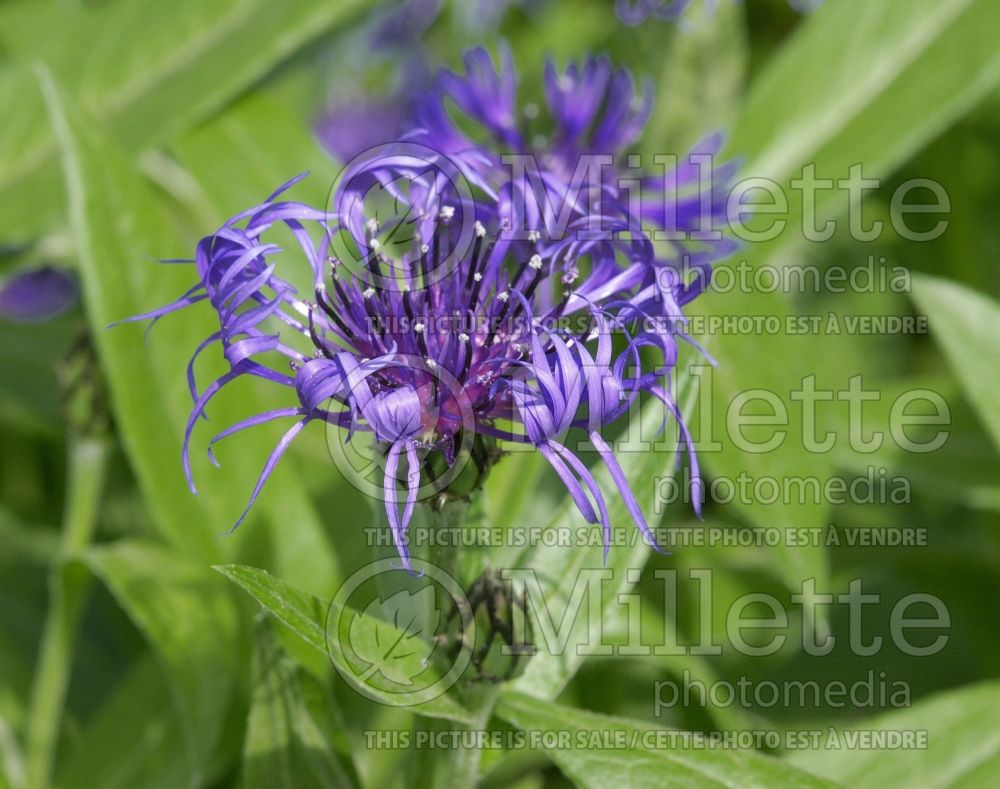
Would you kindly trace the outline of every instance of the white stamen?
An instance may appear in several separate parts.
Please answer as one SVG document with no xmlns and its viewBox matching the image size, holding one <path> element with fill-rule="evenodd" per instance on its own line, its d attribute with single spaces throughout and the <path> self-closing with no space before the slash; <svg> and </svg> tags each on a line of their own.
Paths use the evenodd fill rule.
<svg viewBox="0 0 1000 789">
<path fill-rule="evenodd" d="M 543 264 L 542 258 L 537 253 L 530 258 L 528 265 L 531 269 L 538 270 L 542 268 Z"/>
<path fill-rule="evenodd" d="M 420 248 L 422 254 L 427 254 L 429 251 L 430 247 L 426 244 L 422 244 Z"/>
<path fill-rule="evenodd" d="M 378 223 L 376 219 L 372 218 L 367 220 L 366 224 L 366 228 L 369 232 L 373 234 L 378 231 Z"/>
<path fill-rule="evenodd" d="M 485 236 L 486 232 L 485 228 L 481 222 L 477 220 L 474 224 L 474 233 L 477 238 L 481 238 Z"/>
<path fill-rule="evenodd" d="M 425 325 L 421 322 L 418 322 L 413 325 L 414 332 L 418 333 L 423 333 L 425 329 Z"/>
<path fill-rule="evenodd" d="M 536 230 L 532 230 L 528 232 L 528 241 L 532 243 L 537 242 L 540 238 L 540 232 Z"/>
<path fill-rule="evenodd" d="M 474 276 L 474 280 L 475 282 L 479 282 L 483 279 L 483 275 L 481 273 L 477 272 Z"/>
<path fill-rule="evenodd" d="M 427 357 L 426 361 L 427 367 L 433 370 L 437 368 L 437 363 L 433 358 Z"/>
<path fill-rule="evenodd" d="M 466 343 L 468 342 L 470 338 L 468 334 L 464 332 L 463 332 L 458 335 L 459 342 Z"/>
<path fill-rule="evenodd" d="M 455 213 L 455 207 L 447 205 L 441 208 L 440 215 L 441 219 L 446 220 L 452 219 Z"/>
<path fill-rule="evenodd" d="M 370 248 L 376 252 L 382 246 L 378 239 L 372 238 L 370 241 Z"/>
<path fill-rule="evenodd" d="M 370 298 L 375 295 L 376 291 L 373 287 L 369 287 L 364 290 L 362 294 L 364 298 Z"/>
<path fill-rule="evenodd" d="M 497 294 L 497 299 L 503 302 L 507 302 L 510 297 L 508 291 L 503 291 Z"/>
</svg>

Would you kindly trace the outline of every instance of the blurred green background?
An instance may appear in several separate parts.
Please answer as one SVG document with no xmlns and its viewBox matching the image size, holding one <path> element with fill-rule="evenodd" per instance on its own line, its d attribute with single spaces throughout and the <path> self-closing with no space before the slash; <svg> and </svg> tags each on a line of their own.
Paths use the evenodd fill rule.
<svg viewBox="0 0 1000 789">
<path fill-rule="evenodd" d="M 322 602 L 371 557 L 362 530 L 373 523 L 368 501 L 331 464 L 321 430 L 306 431 L 280 466 L 245 525 L 230 538 L 216 537 L 238 516 L 278 432 L 263 426 L 219 449 L 221 471 L 204 460 L 205 432 L 195 433 L 197 498 L 187 492 L 178 458 L 189 406 L 184 370 L 193 349 L 212 329 L 209 309 L 167 318 L 145 338 L 141 327 L 105 328 L 114 321 L 168 302 L 189 287 L 190 270 L 151 262 L 190 255 L 198 239 L 299 172 L 312 171 L 296 197 L 321 203 L 338 169 L 310 131 L 325 109 L 362 96 L 390 96 L 413 50 L 373 51 L 366 42 L 375 10 L 356 0 L 175 0 L 3 0 L 0 12 L 0 275 L 47 263 L 75 270 L 83 304 L 45 324 L 0 323 L 0 787 L 403 786 L 430 774 L 409 751 L 365 748 L 362 731 L 423 725 L 411 711 L 375 704 L 345 685 L 293 615 L 258 621 L 259 604 L 211 567 L 231 563 L 262 569 Z M 909 503 L 826 506 L 708 502 L 703 526 L 682 503 L 665 508 L 666 525 L 730 530 L 821 526 L 926 529 L 926 547 L 682 547 L 652 558 L 644 548 L 612 549 L 610 569 L 646 564 L 639 590 L 652 628 L 663 628 L 663 592 L 652 571 L 679 571 L 676 624 L 682 644 L 699 638 L 698 587 L 688 571 L 708 567 L 714 574 L 713 638 L 726 640 L 726 610 L 744 594 L 766 592 L 788 602 L 806 578 L 837 595 L 857 578 L 888 603 L 874 607 L 865 635 L 888 634 L 890 605 L 910 593 L 936 595 L 951 613 L 948 646 L 932 657 L 912 658 L 889 646 L 870 659 L 839 649 L 820 659 L 802 653 L 796 628 L 778 654 L 576 659 L 555 668 L 541 659 L 502 694 L 489 728 L 667 726 L 689 731 L 848 728 L 928 729 L 931 745 L 925 751 L 666 752 L 510 751 L 483 754 L 482 779 L 487 785 L 602 785 L 611 776 L 629 785 L 701 785 L 988 786 L 1000 771 L 998 524 L 1000 505 L 1000 224 L 1000 48 L 1000 4 L 992 0 L 833 0 L 804 18 L 780 0 L 723 2 L 715 15 L 690 14 L 692 24 L 622 26 L 608 0 L 565 0 L 508 8 L 497 30 L 475 29 L 475 13 L 448 4 L 418 46 L 430 66 L 457 66 L 466 48 L 507 40 L 516 56 L 524 99 L 539 98 L 544 57 L 565 61 L 601 51 L 654 82 L 657 102 L 640 150 L 682 154 L 704 134 L 722 129 L 744 172 L 786 184 L 811 162 L 821 177 L 844 179 L 855 162 L 884 183 L 864 201 L 865 218 L 886 220 L 886 234 L 869 244 L 852 239 L 844 222 L 828 243 L 804 242 L 794 222 L 773 242 L 748 245 L 730 264 L 860 267 L 873 255 L 913 272 L 912 293 L 710 293 L 692 305 L 692 315 L 927 315 L 929 335 L 719 335 L 702 338 L 719 363 L 709 419 L 724 436 L 726 408 L 739 391 L 766 388 L 785 400 L 812 374 L 820 386 L 843 391 L 858 373 L 882 398 L 867 408 L 865 429 L 885 430 L 896 395 L 919 386 L 941 394 L 950 407 L 949 439 L 940 450 L 920 456 L 888 443 L 872 455 L 850 450 L 847 406 L 820 407 L 820 428 L 839 437 L 833 452 L 808 453 L 797 425 L 775 452 L 749 455 L 729 440 L 701 457 L 709 475 L 852 477 L 874 466 L 913 485 Z M 912 688 L 911 710 L 678 706 L 655 718 L 653 683 L 692 675 L 704 681 L 856 681 L 871 669 Z M 494 525 L 571 523 L 552 475 L 537 457 L 515 454 L 495 468 L 474 516 Z M 918 244 L 896 236 L 888 222 L 893 189 L 913 177 L 935 179 L 951 196 L 950 228 L 936 241 Z M 601 567 L 600 548 L 536 549 L 515 557 L 520 566 L 560 567 L 545 583 L 554 596 L 580 567 Z M 267 386 L 247 385 L 218 399 L 210 415 L 216 427 L 281 402 Z M 672 472 L 669 457 L 631 458 L 639 498 L 650 512 L 659 478 Z M 819 197 L 819 216 L 844 218 L 845 194 L 829 190 Z M 845 642 L 851 625 L 839 605 L 823 624 Z M 223 367 L 206 360 L 202 380 Z"/>
</svg>

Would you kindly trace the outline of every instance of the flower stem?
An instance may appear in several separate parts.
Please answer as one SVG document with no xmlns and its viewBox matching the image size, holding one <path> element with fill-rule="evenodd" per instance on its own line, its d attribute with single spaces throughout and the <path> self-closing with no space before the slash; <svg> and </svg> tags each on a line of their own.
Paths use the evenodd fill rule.
<svg viewBox="0 0 1000 789">
<path fill-rule="evenodd" d="M 481 758 L 481 749 L 469 745 L 471 738 L 460 738 L 446 750 L 424 749 L 416 752 L 416 786 L 446 789 L 475 787 L 478 781 Z M 459 545 L 456 532 L 464 527 L 468 511 L 468 502 L 458 499 L 449 501 L 435 508 L 428 508 L 428 525 L 431 530 L 450 532 L 428 543 L 427 560 L 462 584 Z M 430 733 L 445 730 L 449 732 L 479 731 L 486 728 L 500 688 L 495 685 L 471 685 L 452 689 L 463 705 L 473 713 L 475 721 L 465 724 L 417 716 L 414 725 L 416 730 Z M 447 590 L 439 588 L 440 597 L 438 609 L 446 614 L 454 604 Z"/>
<path fill-rule="evenodd" d="M 91 541 L 104 482 L 109 450 L 107 439 L 100 437 L 71 437 L 68 452 L 68 483 L 59 551 L 50 568 L 49 582 L 50 602 L 42 636 L 38 662 L 31 691 L 26 734 L 26 772 L 28 789 L 47 789 L 51 782 L 66 693 L 71 671 L 73 650 L 91 580 L 89 573 L 72 561 Z"/>
</svg>

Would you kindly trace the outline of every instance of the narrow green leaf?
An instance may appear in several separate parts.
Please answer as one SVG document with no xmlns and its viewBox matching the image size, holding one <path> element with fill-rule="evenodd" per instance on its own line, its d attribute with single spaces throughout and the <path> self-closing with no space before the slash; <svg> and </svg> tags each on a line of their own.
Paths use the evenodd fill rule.
<svg viewBox="0 0 1000 789">
<path fill-rule="evenodd" d="M 539 648 L 513 686 L 519 690 L 541 698 L 555 698 L 577 671 L 586 657 L 576 647 L 596 643 L 603 627 L 610 630 L 620 625 L 623 610 L 617 596 L 633 587 L 639 570 L 645 565 L 651 551 L 637 531 L 621 497 L 610 495 L 607 501 L 615 539 L 604 564 L 600 526 L 585 524 L 571 500 L 567 499 L 548 528 L 565 533 L 590 529 L 594 547 L 575 546 L 568 550 L 562 540 L 540 539 L 514 557 L 494 557 L 498 567 L 534 568 L 544 602 L 529 592 L 528 597 L 552 620 L 553 636 L 566 644 L 547 644 L 541 639 L 542 629 L 536 618 L 534 635 Z M 663 445 L 647 448 L 622 444 L 618 452 L 622 468 L 644 512 L 651 512 L 657 478 L 674 472 L 676 455 L 663 451 Z M 633 440 L 651 442 L 663 420 L 663 409 L 659 403 L 651 402 L 644 407 L 631 426 Z M 581 601 L 588 584 L 606 583 L 598 578 L 600 572 L 607 576 L 603 610 L 594 610 L 586 603 L 586 617 L 569 607 Z M 613 491 L 615 486 L 605 468 L 594 474 L 603 491 Z M 685 394 L 691 391 L 689 379 L 679 398 L 682 408 L 687 405 Z M 538 613 L 533 604 L 528 606 L 534 615 Z"/>
<path fill-rule="evenodd" d="M 193 284 L 189 267 L 156 265 L 153 257 L 187 256 L 204 228 L 190 231 L 190 236 L 179 241 L 164 206 L 136 174 L 132 162 L 93 128 L 42 70 L 42 81 L 61 148 L 89 324 L 110 390 L 112 405 L 124 444 L 159 527 L 171 543 L 186 554 L 215 559 L 237 547 L 240 538 L 216 538 L 235 522 L 282 427 L 244 432 L 230 441 L 239 443 L 239 453 L 223 445 L 218 452 L 224 470 L 214 469 L 200 451 L 192 451 L 194 477 L 207 488 L 197 498 L 188 491 L 181 468 L 181 443 L 191 406 L 184 372 L 195 347 L 218 327 L 211 310 L 192 309 L 168 318 L 145 340 L 141 326 L 129 325 L 107 328 L 111 322 L 169 303 Z M 275 555 L 280 566 L 297 566 L 309 588 L 330 589 L 338 575 L 331 547 L 292 467 L 279 465 L 258 503 L 259 508 L 270 515 Z M 209 411 L 215 431 L 267 408 L 248 384 L 235 399 L 220 397 Z M 195 369 L 202 389 L 212 379 L 203 365 Z M 221 354 L 217 348 L 214 359 L 203 359 L 220 375 Z M 197 448 L 209 428 L 196 429 L 194 444 Z"/>
<path fill-rule="evenodd" d="M 782 183 L 806 162 L 815 161 L 841 165 L 826 172 L 845 178 L 848 165 L 857 162 L 883 173 L 902 162 L 931 137 L 963 114 L 1000 79 L 1000 56 L 993 34 L 1000 22 L 1000 6 L 990 0 L 842 0 L 826 3 L 809 17 L 789 45 L 784 46 L 753 85 L 731 140 L 731 149 L 749 158 L 744 172 Z"/>
<path fill-rule="evenodd" d="M 760 754 L 697 746 L 684 739 L 693 733 L 668 730 L 645 722 L 608 716 L 558 705 L 508 690 L 503 692 L 496 709 L 497 715 L 522 731 L 547 733 L 554 747 L 547 747 L 543 736 L 542 746 L 549 757 L 576 785 L 587 788 L 625 785 L 632 787 L 729 787 L 742 789 L 780 787 L 827 788 L 837 786 Z M 556 735 L 568 734 L 568 742 L 559 743 Z"/>
<path fill-rule="evenodd" d="M 269 620 L 262 618 L 257 624 L 253 657 L 253 698 L 247 725 L 243 766 L 244 786 L 248 789 L 296 789 L 303 787 L 351 787 L 352 781 L 336 759 L 330 745 L 303 700 L 296 667 L 283 652 Z"/>
<path fill-rule="evenodd" d="M 1000 683 L 990 682 L 943 693 L 917 703 L 912 708 L 891 712 L 839 733 L 840 749 L 822 748 L 815 750 L 790 752 L 787 762 L 852 787 L 886 789 L 920 786 L 928 789 L 963 788 L 973 789 L 993 785 L 1000 770 Z M 860 738 L 876 736 L 878 732 L 889 732 L 898 735 L 927 736 L 927 747 L 917 749 L 907 748 L 849 747 L 851 743 L 864 742 Z"/>
<path fill-rule="evenodd" d="M 343 613 L 331 605 L 324 605 L 319 599 L 304 593 L 262 570 L 236 565 L 227 565 L 214 568 L 219 572 L 244 589 L 266 609 L 312 646 L 328 655 L 348 681 L 356 676 L 355 669 L 348 663 L 338 637 L 327 638 L 326 623 L 328 614 L 355 623 L 362 614 L 345 609 Z M 375 627 L 360 626 L 351 630 L 351 648 L 358 652 L 375 657 L 380 653 L 379 639 L 387 638 L 389 643 L 405 639 L 408 634 L 388 623 L 382 623 L 377 636 Z M 468 723 L 476 722 L 477 718 L 447 693 L 426 702 L 410 707 L 413 711 L 426 716 Z M 402 656 L 383 653 L 382 659 L 394 662 L 393 669 L 376 661 L 372 667 L 388 675 L 392 671 L 408 673 L 411 677 L 427 669 L 417 652 Z M 383 703 L 393 705 L 397 703 L 392 693 L 382 693 L 374 682 L 366 682 L 358 689 Z"/>
<path fill-rule="evenodd" d="M 263 0 L 224 0 L 207 4 L 199 0 L 67 5 L 50 0 L 32 4 L 31 17 L 1 39 L 19 58 L 43 61 L 82 107 L 106 124 L 125 147 L 135 150 L 165 142 L 216 111 L 295 52 L 343 22 L 362 7 L 360 0 L 292 0 L 279 4 Z M 59 212 L 58 177 L 55 165 L 56 143 L 45 120 L 45 111 L 29 70 L 20 66 L 0 74 L 0 105 L 19 107 L 13 123 L 5 123 L 0 132 L 0 222 L 8 237 L 27 238 L 43 229 Z M 34 28 L 35 36 L 17 35 L 17 30 Z"/>
<path fill-rule="evenodd" d="M 1000 78 L 1000 57 L 992 33 L 1000 24 L 1000 5 L 988 0 L 888 0 L 874 4 L 865 0 L 842 0 L 827 3 L 806 21 L 757 78 L 729 140 L 729 151 L 746 159 L 743 176 L 772 178 L 790 196 L 787 229 L 773 241 L 750 245 L 743 256 L 753 263 L 782 263 L 775 249 L 801 245 L 802 206 L 788 184 L 803 166 L 815 162 L 817 178 L 847 178 L 850 166 L 863 161 L 865 177 L 882 177 L 974 105 Z M 718 362 L 715 418 L 721 421 L 734 396 L 752 389 L 776 393 L 794 413 L 795 404 L 786 402 L 790 393 L 800 389 L 806 376 L 817 375 L 817 389 L 843 385 L 830 361 L 850 359 L 851 341 L 841 337 L 752 334 L 722 336 L 709 345 Z M 721 439 L 722 450 L 704 455 L 709 469 L 733 479 L 746 472 L 752 477 L 815 477 L 823 482 L 834 473 L 832 454 L 805 451 L 800 419 L 791 419 L 784 445 L 761 455 L 740 451 L 728 436 Z M 700 298 L 693 311 L 721 317 L 765 316 L 783 323 L 796 312 L 784 294 L 757 292 Z M 826 508 L 818 506 L 786 506 L 780 501 L 770 505 L 755 501 L 739 509 L 756 526 L 823 526 Z M 811 576 L 822 586 L 828 570 L 822 547 L 778 547 L 777 571 L 792 589 Z M 846 207 L 846 192 L 825 190 L 817 194 L 818 213 L 836 215 Z M 816 70 L 815 63 L 831 65 Z"/>
<path fill-rule="evenodd" d="M 652 155 L 672 152 L 681 156 L 692 148 L 703 136 L 729 128 L 736 115 L 743 92 L 748 53 L 744 20 L 745 9 L 734 3 L 721 3 L 716 11 L 689 28 L 675 28 L 669 47 L 663 47 L 663 28 L 654 28 L 659 64 L 656 94 L 652 114 L 643 135 L 642 142 L 645 154 Z"/>
<path fill-rule="evenodd" d="M 993 377 L 983 372 L 1000 370 L 1000 303 L 983 295 L 948 280 L 921 275 L 913 275 L 913 297 L 917 305 L 928 317 L 932 335 L 940 344 L 952 368 L 996 446 L 1000 450 L 1000 392 Z"/>
<path fill-rule="evenodd" d="M 22 785 L 25 778 L 24 757 L 12 727 L 0 712 L 0 788 L 5 789 Z"/>
<path fill-rule="evenodd" d="M 188 758 L 196 772 L 203 769 L 220 737 L 225 717 L 241 668 L 241 646 L 239 612 L 229 589 L 202 566 L 185 561 L 166 549 L 152 544 L 120 541 L 109 545 L 90 549 L 83 558 L 86 564 L 105 584 L 160 658 L 172 685 L 179 714 L 183 721 Z"/>
<path fill-rule="evenodd" d="M 74 789 L 81 786 L 101 787 L 105 789 L 126 789 L 140 786 L 144 789 L 174 789 L 195 784 L 196 774 L 188 759 L 182 755 L 186 746 L 182 723 L 174 706 L 169 686 L 160 667 L 151 656 L 145 656 L 127 671 L 119 686 L 83 728 L 68 754 L 58 767 L 55 786 L 59 789 Z"/>
</svg>

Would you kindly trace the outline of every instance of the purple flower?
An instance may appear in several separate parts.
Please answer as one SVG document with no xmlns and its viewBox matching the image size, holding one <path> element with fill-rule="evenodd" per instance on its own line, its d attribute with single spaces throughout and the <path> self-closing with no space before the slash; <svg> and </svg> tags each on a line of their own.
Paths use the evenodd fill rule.
<svg viewBox="0 0 1000 789">
<path fill-rule="evenodd" d="M 348 162 L 372 147 L 399 139 L 405 127 L 408 116 L 400 102 L 362 99 L 339 102 L 315 124 L 315 133 L 324 148 L 341 162 Z"/>
<path fill-rule="evenodd" d="M 597 452 L 636 526 L 651 545 L 656 543 L 626 476 L 601 432 L 624 415 L 642 393 L 659 400 L 678 424 L 692 464 L 693 487 L 701 486 L 692 444 L 670 392 L 680 339 L 685 339 L 683 306 L 706 287 L 712 261 L 732 248 L 726 241 L 685 237 L 656 247 L 646 227 L 705 231 L 721 214 L 731 165 L 705 187 L 697 163 L 685 162 L 660 175 L 637 174 L 639 188 L 657 191 L 652 200 L 635 204 L 619 191 L 620 158 L 640 135 L 650 108 L 649 89 L 637 97 L 631 76 L 598 58 L 560 72 L 550 63 L 544 84 L 551 132 L 541 141 L 516 110 L 517 85 L 509 55 L 499 73 L 483 49 L 466 56 L 466 75 L 444 73 L 419 105 L 420 124 L 402 141 L 367 152 L 341 175 L 330 213 L 280 197 L 296 178 L 255 207 L 243 211 L 198 244 L 194 260 L 197 282 L 175 302 L 131 320 L 155 319 L 206 300 L 217 316 L 219 328 L 197 348 L 187 371 L 194 404 L 184 438 L 184 466 L 192 488 L 189 453 L 193 432 L 208 403 L 224 387 L 244 376 L 258 377 L 296 393 L 289 405 L 249 417 L 219 434 L 208 443 L 277 418 L 295 420 L 267 459 L 238 527 L 291 441 L 313 420 L 333 425 L 353 440 L 366 433 L 382 465 L 381 496 L 404 567 L 410 566 L 406 531 L 417 501 L 430 495 L 465 495 L 453 485 L 471 461 L 483 477 L 496 441 L 522 442 L 537 448 L 563 482 L 585 521 L 602 526 L 606 553 L 612 527 L 604 493 L 569 438 L 578 437 Z M 230 370 L 203 389 L 195 384 L 194 361 L 207 349 L 221 349 Z M 520 183 L 503 169 L 506 152 L 539 157 L 538 182 Z M 448 116 L 445 98 L 480 125 L 490 139 L 468 137 Z M 577 158 L 590 155 L 610 156 L 611 171 L 578 179 Z M 276 242 L 293 240 L 300 271 L 277 271 L 291 262 Z M 720 140 L 711 137 L 701 149 L 717 152 Z M 561 199 L 558 222 L 550 202 Z M 304 294 L 291 282 L 310 282 Z"/>
<path fill-rule="evenodd" d="M 692 0 L 615 0 L 616 14 L 625 25 L 637 26 L 650 19 L 661 21 L 677 21 L 692 4 Z M 804 13 L 816 9 L 824 0 L 788 0 L 789 4 L 797 11 Z M 702 12 L 711 15 L 717 11 L 719 0 L 703 0 Z"/>
<path fill-rule="evenodd" d="M 607 58 L 592 58 L 561 70 L 551 61 L 546 64 L 544 80 L 545 111 L 532 104 L 518 106 L 517 81 L 511 50 L 503 48 L 499 71 L 484 48 L 476 48 L 465 55 L 465 74 L 439 73 L 435 87 L 418 101 L 412 137 L 457 159 L 475 157 L 478 178 L 489 183 L 508 209 L 515 228 L 527 233 L 537 230 L 546 241 L 566 234 L 566 227 L 582 217 L 612 218 L 625 225 L 641 223 L 646 229 L 667 231 L 670 241 L 658 253 L 657 265 L 695 273 L 688 299 L 708 285 L 712 262 L 731 254 L 737 246 L 717 232 L 726 226 L 727 198 L 738 163 L 714 164 L 723 144 L 721 134 L 708 136 L 683 158 L 664 149 L 662 163 L 648 169 L 635 166 L 627 152 L 641 136 L 652 109 L 652 85 L 647 81 L 640 93 L 627 69 L 614 69 Z M 453 105 L 465 118 L 457 124 L 448 109 Z"/>
<path fill-rule="evenodd" d="M 289 406 L 254 415 L 220 432 L 209 444 L 247 428 L 277 419 L 294 420 L 267 460 L 238 526 L 288 446 L 309 422 L 323 421 L 354 435 L 368 432 L 383 450 L 385 510 L 404 566 L 410 567 L 406 534 L 428 458 L 436 454 L 451 470 L 467 459 L 470 442 L 502 439 L 535 445 L 563 480 L 585 520 L 602 525 L 607 540 L 611 527 L 604 496 L 589 469 L 565 443 L 571 428 L 583 428 L 608 469 L 635 522 L 652 544 L 654 540 L 628 482 L 600 430 L 625 413 L 642 390 L 659 398 L 677 415 L 666 385 L 676 360 L 676 338 L 683 333 L 675 322 L 646 322 L 640 332 L 634 328 L 660 294 L 650 243 L 613 236 L 551 247 L 504 238 L 500 204 L 485 198 L 463 203 L 455 192 L 405 166 L 400 155 L 397 169 L 382 165 L 365 174 L 388 183 L 401 176 L 413 187 L 407 209 L 416 212 L 418 231 L 398 254 L 389 255 L 393 234 L 407 223 L 384 225 L 348 211 L 337 216 L 279 197 L 292 181 L 261 204 L 239 214 L 198 244 L 194 261 L 198 282 L 174 303 L 129 320 L 155 319 L 206 300 L 218 316 L 219 328 L 195 350 L 188 372 L 194 404 L 184 437 L 184 466 L 193 491 L 188 454 L 193 431 L 210 400 L 225 386 L 244 375 L 262 378 L 297 394 Z M 275 268 L 280 251 L 271 236 L 292 238 L 313 292 L 303 296 Z M 199 390 L 193 371 L 196 358 L 209 348 L 222 350 L 230 370 Z M 353 263 L 330 254 L 346 233 L 358 247 Z M 641 347 L 657 348 L 660 362 L 649 368 Z M 624 351 L 612 352 L 611 332 L 623 337 Z M 356 195 L 345 188 L 337 205 L 348 205 Z M 678 316 L 677 295 L 667 294 Z M 290 370 L 274 363 L 283 357 Z"/>
<path fill-rule="evenodd" d="M 0 316 L 7 319 L 26 322 L 47 320 L 64 312 L 77 302 L 78 290 L 75 278 L 68 272 L 51 266 L 44 266 L 15 274 L 0 285 Z"/>
</svg>

